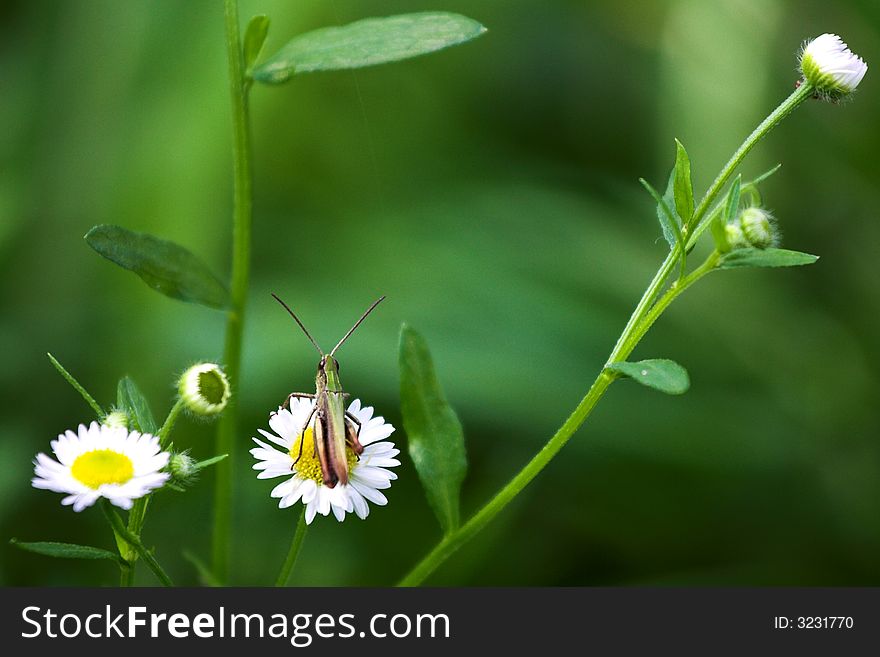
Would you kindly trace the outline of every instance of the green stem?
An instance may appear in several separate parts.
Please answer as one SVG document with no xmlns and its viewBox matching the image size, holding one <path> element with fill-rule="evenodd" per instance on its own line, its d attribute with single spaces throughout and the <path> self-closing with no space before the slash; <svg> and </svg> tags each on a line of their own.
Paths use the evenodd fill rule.
<svg viewBox="0 0 880 657">
<path fill-rule="evenodd" d="M 173 583 L 153 555 L 151 551 L 144 546 L 139 537 L 128 530 L 115 510 L 109 501 L 102 497 L 101 504 L 102 511 L 116 534 L 120 536 L 135 549 L 139 556 L 144 560 L 157 577 L 162 584 L 167 587 L 172 587 Z M 128 570 L 133 571 L 133 564 Z M 125 580 L 124 573 L 121 583 Z M 130 586 L 130 583 L 124 585 Z"/>
<path fill-rule="evenodd" d="M 103 421 L 106 415 L 104 411 L 92 396 L 60 363 L 51 353 L 46 353 L 51 363 L 62 376 L 81 396 L 96 414 L 99 421 Z"/>
<path fill-rule="evenodd" d="M 480 510 L 463 525 L 443 538 L 400 582 L 399 586 L 417 586 L 453 553 L 482 529 L 539 474 L 585 421 L 614 379 L 613 375 L 603 368 L 584 397 L 566 421 L 548 442 L 528 464 Z M 690 286 L 715 267 L 719 256 L 714 251 L 705 262 L 690 274 L 678 280 L 657 300 L 682 253 L 677 243 L 661 265 L 633 312 L 607 360 L 607 364 L 625 360 L 667 307 Z M 700 223 L 730 177 L 746 155 L 770 130 L 812 94 L 812 86 L 804 83 L 775 109 L 746 139 L 719 173 L 696 208 L 690 225 L 696 226 L 685 247 L 689 250 L 695 240 L 705 229 L 712 214 L 706 220 Z"/>
<path fill-rule="evenodd" d="M 225 22 L 229 83 L 232 108 L 234 178 L 233 235 L 231 278 L 231 303 L 227 318 L 224 352 L 224 363 L 233 394 L 218 424 L 215 453 L 230 455 L 217 466 L 212 541 L 212 563 L 215 576 L 222 582 L 226 582 L 229 566 L 232 495 L 232 479 L 235 449 L 242 340 L 248 285 L 250 261 L 252 210 L 252 173 L 248 111 L 248 100 L 241 45 L 237 0 L 225 0 Z"/>
<path fill-rule="evenodd" d="M 180 413 L 185 408 L 185 403 L 182 398 L 178 398 L 170 411 L 163 424 L 158 431 L 158 435 L 160 442 L 160 447 L 165 448 L 168 443 L 168 438 Z"/>
<path fill-rule="evenodd" d="M 275 587 L 283 587 L 287 585 L 290 576 L 295 564 L 307 531 L 308 526 L 305 520 L 305 505 L 304 505 L 287 555 L 275 583 Z"/>
</svg>

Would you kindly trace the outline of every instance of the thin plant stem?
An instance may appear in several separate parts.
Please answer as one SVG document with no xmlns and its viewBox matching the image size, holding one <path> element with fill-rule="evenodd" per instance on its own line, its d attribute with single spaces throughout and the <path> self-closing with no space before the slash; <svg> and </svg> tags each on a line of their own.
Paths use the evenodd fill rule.
<svg viewBox="0 0 880 657">
<path fill-rule="evenodd" d="M 242 54 L 237 0 L 225 0 L 225 25 L 230 96 L 232 108 L 234 181 L 233 221 L 231 281 L 231 299 L 227 320 L 224 354 L 224 364 L 233 394 L 218 424 L 215 453 L 230 456 L 218 465 L 216 474 L 212 544 L 212 568 L 218 580 L 225 583 L 229 570 L 232 500 L 232 479 L 234 467 L 235 441 L 238 413 L 238 399 L 243 332 L 248 286 L 250 263 L 252 212 L 252 172 L 248 106 L 248 94 Z"/>
<path fill-rule="evenodd" d="M 585 421 L 616 377 L 606 369 L 611 363 L 626 360 L 650 328 L 672 301 L 716 266 L 719 255 L 714 251 L 705 262 L 691 273 L 672 284 L 664 294 L 660 296 L 678 260 L 683 255 L 677 243 L 670 251 L 637 305 L 610 354 L 606 364 L 574 411 L 545 445 L 507 485 L 462 526 L 447 535 L 400 581 L 399 586 L 418 586 L 460 547 L 478 533 L 539 474 Z M 738 166 L 755 145 L 775 126 L 814 93 L 809 83 L 803 83 L 775 109 L 746 139 L 722 169 L 699 203 L 690 222 L 690 227 L 695 227 L 687 240 L 686 248 L 690 250 L 696 239 L 706 228 L 714 215 L 714 211 L 703 221 L 706 214 Z"/>
<path fill-rule="evenodd" d="M 106 415 L 104 411 L 88 391 L 71 375 L 51 353 L 46 353 L 51 363 L 62 376 L 81 396 L 97 415 L 99 421 L 102 421 Z"/>
<path fill-rule="evenodd" d="M 167 587 L 174 586 L 172 581 L 162 568 L 150 550 L 145 547 L 138 536 L 130 532 L 123 523 L 121 519 L 109 501 L 103 498 L 101 499 L 101 507 L 104 514 L 115 533 L 120 536 L 136 550 L 138 554 L 150 568 L 162 584 Z"/>
<path fill-rule="evenodd" d="M 305 520 L 305 505 L 304 505 L 298 521 L 294 536 L 290 545 L 289 550 L 275 583 L 275 587 L 282 587 L 287 586 L 288 581 L 296 562 L 307 532 L 308 526 Z"/>
<path fill-rule="evenodd" d="M 185 407 L 185 403 L 182 398 L 178 398 L 169 413 L 162 425 L 158 431 L 158 436 L 160 443 L 160 447 L 165 448 L 168 443 L 168 438 L 180 413 Z"/>
</svg>

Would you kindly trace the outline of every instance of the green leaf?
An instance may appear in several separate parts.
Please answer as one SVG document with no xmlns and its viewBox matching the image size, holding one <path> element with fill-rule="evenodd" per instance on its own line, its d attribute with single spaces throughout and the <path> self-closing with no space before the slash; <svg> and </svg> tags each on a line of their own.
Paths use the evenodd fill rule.
<svg viewBox="0 0 880 657">
<path fill-rule="evenodd" d="M 694 210 L 694 203 L 690 160 L 684 147 L 676 138 L 676 157 L 674 171 L 674 204 L 678 215 L 683 225 L 688 225 Z"/>
<path fill-rule="evenodd" d="M 806 265 L 815 263 L 819 258 L 819 256 L 796 251 L 774 248 L 761 249 L 751 248 L 745 248 L 732 251 L 721 259 L 717 267 L 723 269 L 750 267 L 785 267 Z"/>
<path fill-rule="evenodd" d="M 119 381 L 117 388 L 117 406 L 129 414 L 135 424 L 134 428 L 141 432 L 156 435 L 159 429 L 146 399 L 132 379 L 126 376 Z"/>
<path fill-rule="evenodd" d="M 297 73 L 358 68 L 401 60 L 429 53 L 468 41 L 483 34 L 486 30 L 480 23 L 458 14 L 439 12 L 426 12 L 399 15 L 383 18 L 368 18 L 343 26 L 323 28 L 294 37 L 278 53 L 253 70 L 253 79 L 266 83 L 275 84 L 285 82 Z"/>
<path fill-rule="evenodd" d="M 782 167 L 781 163 L 775 166 L 757 177 L 747 182 L 746 185 L 750 186 L 754 186 L 760 184 L 773 175 Z"/>
<path fill-rule="evenodd" d="M 270 22 L 268 16 L 264 15 L 255 15 L 250 20 L 246 29 L 243 41 L 243 54 L 245 70 L 250 71 L 256 62 L 264 46 L 268 31 Z"/>
<path fill-rule="evenodd" d="M 205 468 L 213 465 L 227 458 L 229 454 L 223 454 L 195 463 L 194 468 L 199 471 Z"/>
<path fill-rule="evenodd" d="M 734 181 L 728 194 L 727 202 L 725 208 L 724 219 L 725 223 L 729 223 L 735 221 L 738 215 L 740 202 L 741 184 L 741 175 L 738 175 Z"/>
<path fill-rule="evenodd" d="M 686 245 L 684 237 L 679 226 L 678 219 L 674 211 L 669 204 L 668 196 L 670 195 L 670 190 L 673 184 L 673 177 L 671 176 L 670 181 L 670 185 L 667 191 L 667 197 L 661 197 L 657 191 L 643 178 L 639 179 L 641 183 L 652 196 L 657 204 L 657 212 L 664 234 L 671 249 L 677 243 L 680 249 L 681 275 L 684 275 L 686 263 Z M 673 236 L 671 242 L 669 235 Z"/>
<path fill-rule="evenodd" d="M 93 227 L 84 237 L 89 246 L 105 258 L 139 275 L 149 286 L 170 297 L 215 308 L 224 308 L 228 306 L 229 294 L 225 286 L 198 257 L 183 247 L 151 235 L 136 232 L 114 225 L 101 225 Z"/>
<path fill-rule="evenodd" d="M 646 386 L 668 394 L 682 394 L 688 390 L 690 383 L 687 371 L 680 365 L 672 360 L 662 359 L 650 359 L 637 362 L 618 362 L 610 364 L 607 369 L 620 375 L 631 379 Z"/>
<path fill-rule="evenodd" d="M 90 393 L 69 373 L 51 353 L 46 353 L 51 363 L 62 376 L 81 396 L 97 415 L 99 421 L 103 420 L 106 414 Z"/>
<path fill-rule="evenodd" d="M 728 193 L 725 204 L 723 213 L 719 213 L 710 226 L 715 246 L 719 253 L 727 253 L 732 249 L 727 236 L 726 225 L 732 222 L 737 218 L 740 204 L 741 188 L 741 175 L 738 175 L 734 181 Z"/>
<path fill-rule="evenodd" d="M 405 324 L 401 327 L 399 356 L 401 395 L 401 409 L 410 453 L 429 502 L 437 517 L 444 532 L 448 534 L 458 527 L 460 518 L 459 505 L 460 487 L 465 475 L 467 465 L 462 427 L 454 411 L 448 404 L 436 375 L 433 362 L 424 338 L 413 329 Z"/>
<path fill-rule="evenodd" d="M 20 542 L 14 538 L 9 543 L 23 550 L 55 558 L 63 558 L 93 560 L 105 559 L 124 564 L 119 555 L 104 549 L 81 545 L 57 542 Z"/>
</svg>

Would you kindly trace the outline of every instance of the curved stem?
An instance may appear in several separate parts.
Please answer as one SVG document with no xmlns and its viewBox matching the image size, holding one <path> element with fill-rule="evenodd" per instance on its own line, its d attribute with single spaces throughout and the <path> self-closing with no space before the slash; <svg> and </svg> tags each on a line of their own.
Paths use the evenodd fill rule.
<svg viewBox="0 0 880 657">
<path fill-rule="evenodd" d="M 308 526 L 305 520 L 305 505 L 304 505 L 298 521 L 295 533 L 293 538 L 287 555 L 275 583 L 275 587 L 282 587 L 287 586 L 288 581 L 295 564 L 307 531 Z"/>
<path fill-rule="evenodd" d="M 102 511 L 116 534 L 120 536 L 136 550 L 138 554 L 150 568 L 165 587 L 173 587 L 173 582 L 160 565 L 153 555 L 152 552 L 145 547 L 138 536 L 132 533 L 126 528 L 121 519 L 109 501 L 102 497 L 101 502 Z M 133 567 L 127 570 L 133 571 Z"/>
<path fill-rule="evenodd" d="M 212 563 L 215 576 L 222 582 L 226 581 L 229 565 L 229 545 L 231 529 L 232 479 L 234 462 L 242 340 L 249 277 L 252 212 L 252 175 L 247 92 L 240 38 L 237 0 L 225 0 L 225 22 L 229 83 L 232 108 L 234 179 L 233 236 L 231 276 L 231 300 L 227 320 L 224 354 L 224 362 L 231 387 L 234 392 L 223 415 L 218 423 L 215 453 L 230 455 L 216 467 L 215 500 L 212 541 Z"/>
<path fill-rule="evenodd" d="M 441 540 L 400 582 L 399 586 L 417 586 L 454 552 L 483 528 L 546 466 L 584 422 L 615 378 L 603 368 L 587 393 L 571 415 L 535 457 L 498 493 L 467 522 Z M 607 360 L 607 364 L 626 359 L 666 308 L 690 286 L 715 267 L 720 254 L 713 252 L 705 262 L 690 274 L 678 280 L 658 299 L 681 254 L 681 248 L 676 243 L 661 265 L 633 312 Z M 685 248 L 689 249 L 706 227 L 714 212 L 701 222 L 730 177 L 751 149 L 777 124 L 813 93 L 812 87 L 804 82 L 770 114 L 746 139 L 722 169 L 696 208 L 690 225 L 695 226 Z"/>
<path fill-rule="evenodd" d="M 160 447 L 165 448 L 168 443 L 168 437 L 175 423 L 177 418 L 184 407 L 185 403 L 182 398 L 178 398 L 170 411 L 163 424 L 158 431 L 158 435 L 160 442 Z"/>
</svg>

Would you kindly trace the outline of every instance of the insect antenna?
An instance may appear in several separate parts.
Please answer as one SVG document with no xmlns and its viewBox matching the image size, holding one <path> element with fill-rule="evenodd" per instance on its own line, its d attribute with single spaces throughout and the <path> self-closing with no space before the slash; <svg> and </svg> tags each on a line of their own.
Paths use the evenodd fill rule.
<svg viewBox="0 0 880 657">
<path fill-rule="evenodd" d="M 375 308 L 375 307 L 386 298 L 384 294 L 372 304 L 363 314 L 352 327 L 335 346 L 331 351 L 329 355 L 332 356 L 335 352 L 351 335 L 366 318 Z"/>
<path fill-rule="evenodd" d="M 302 330 L 321 356 L 325 354 L 303 324 L 286 303 L 273 293 L 271 293 L 271 296 L 282 305 L 293 318 Z"/>
</svg>

